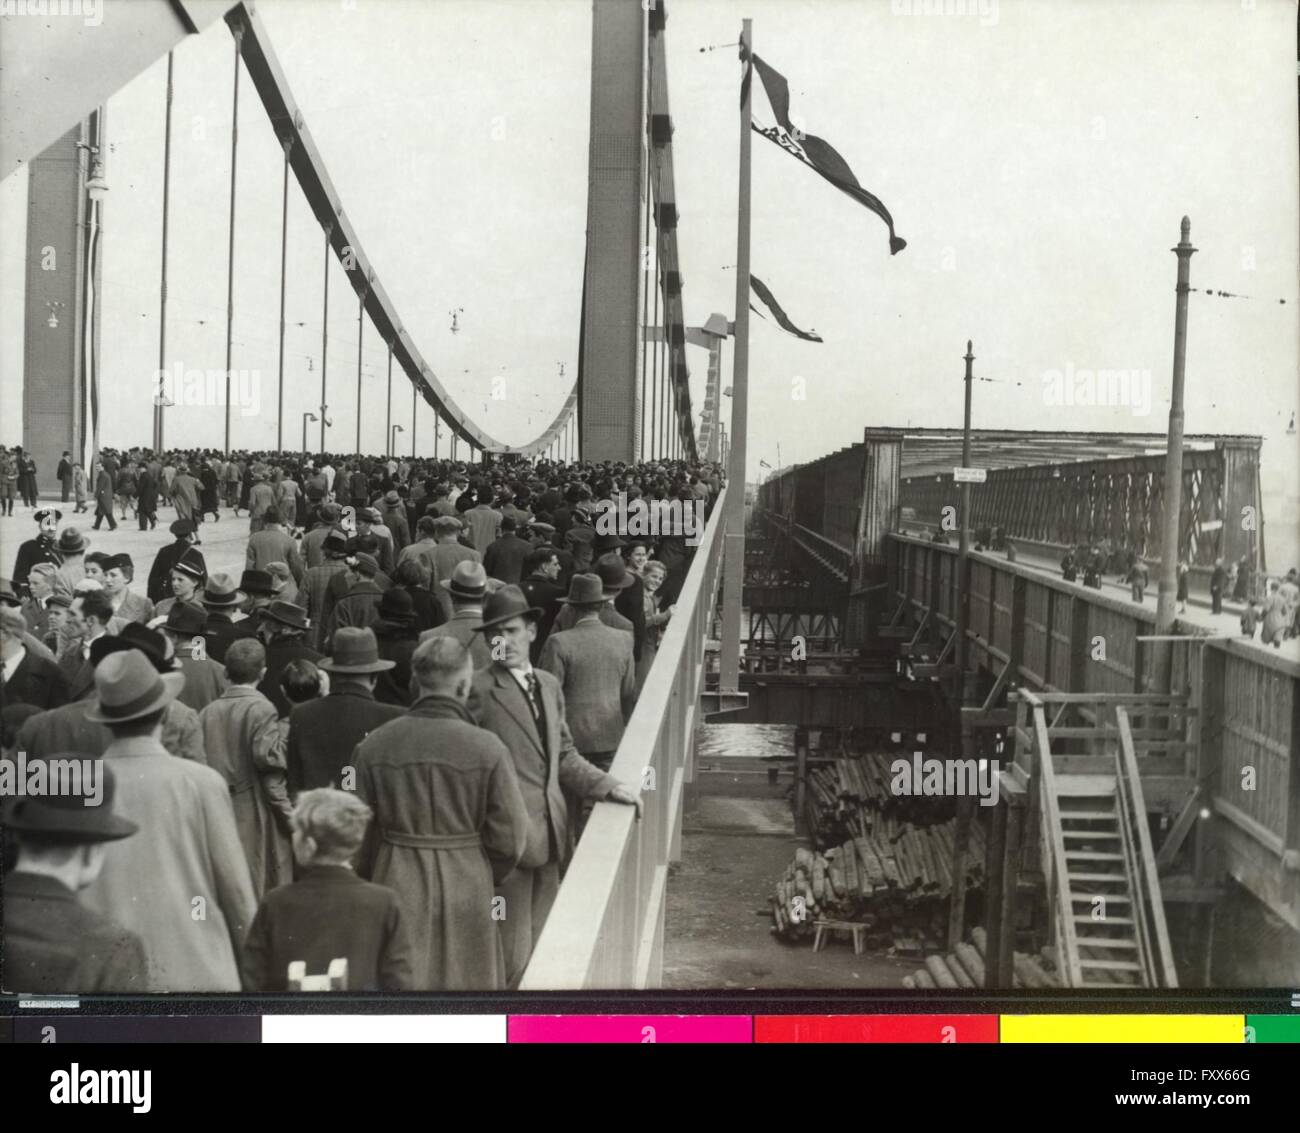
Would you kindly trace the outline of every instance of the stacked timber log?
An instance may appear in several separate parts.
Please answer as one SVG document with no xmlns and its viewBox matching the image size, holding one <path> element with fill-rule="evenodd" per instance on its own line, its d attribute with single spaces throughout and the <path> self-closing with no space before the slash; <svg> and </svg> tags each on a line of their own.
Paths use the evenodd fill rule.
<svg viewBox="0 0 1300 1133">
<path fill-rule="evenodd" d="M 926 958 L 924 966 L 903 979 L 904 986 L 911 989 L 960 989 L 981 988 L 985 987 L 987 939 L 984 928 L 976 928 L 971 933 L 973 944 L 959 944 L 955 951 L 946 955 L 932 954 Z M 1061 979 L 1052 966 L 1052 956 L 1045 950 L 1041 958 L 1016 951 L 1013 956 L 1014 987 L 1036 989 L 1061 987 Z"/>
<path fill-rule="evenodd" d="M 868 940 L 875 946 L 892 943 L 899 952 L 917 954 L 944 941 L 954 875 L 954 823 L 951 798 L 901 797 L 892 791 L 890 766 L 899 754 L 870 753 L 858 759 L 843 754 L 827 766 L 811 769 L 808 780 L 808 818 L 813 848 L 800 848 L 778 883 L 770 900 L 775 933 L 791 941 L 812 937 L 818 919 L 869 925 Z M 976 822 L 971 824 L 971 838 L 965 867 L 967 895 L 982 890 L 985 849 L 982 827 Z"/>
</svg>

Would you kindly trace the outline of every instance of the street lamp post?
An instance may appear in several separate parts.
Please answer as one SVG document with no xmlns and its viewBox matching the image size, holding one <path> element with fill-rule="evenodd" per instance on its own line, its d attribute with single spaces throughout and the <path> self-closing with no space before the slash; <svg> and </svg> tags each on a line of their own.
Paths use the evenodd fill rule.
<svg viewBox="0 0 1300 1133">
<path fill-rule="evenodd" d="M 315 413 L 308 411 L 303 413 L 302 434 L 302 449 L 304 456 L 308 455 L 307 440 L 307 425 L 309 421 L 314 423 L 318 419 Z"/>
<path fill-rule="evenodd" d="M 400 424 L 395 424 L 391 427 L 390 436 L 390 453 L 395 459 L 396 455 L 396 434 L 400 432 L 405 432 L 404 427 Z"/>
</svg>

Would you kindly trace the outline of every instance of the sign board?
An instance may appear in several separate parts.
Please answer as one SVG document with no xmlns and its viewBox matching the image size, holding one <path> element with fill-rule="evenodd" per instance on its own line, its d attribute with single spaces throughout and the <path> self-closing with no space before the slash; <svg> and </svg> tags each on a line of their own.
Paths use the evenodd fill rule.
<svg viewBox="0 0 1300 1133">
<path fill-rule="evenodd" d="M 954 481 L 958 483 L 985 483 L 987 478 L 987 470 L 982 468 L 973 468 L 953 467 Z"/>
</svg>

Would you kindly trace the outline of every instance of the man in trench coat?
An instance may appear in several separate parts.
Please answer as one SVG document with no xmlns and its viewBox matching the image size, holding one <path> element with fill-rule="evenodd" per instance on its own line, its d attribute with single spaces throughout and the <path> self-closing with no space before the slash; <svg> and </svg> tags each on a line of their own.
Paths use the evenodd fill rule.
<svg viewBox="0 0 1300 1133">
<path fill-rule="evenodd" d="M 375 815 L 358 859 L 360 876 L 397 891 L 414 945 L 414 987 L 421 990 L 495 990 L 505 988 L 507 974 L 493 889 L 510 875 L 524 850 L 529 823 L 510 753 L 499 739 L 474 724 L 465 706 L 474 673 L 468 652 L 456 641 L 443 637 L 424 642 L 413 656 L 412 667 L 419 695 L 410 712 L 377 728 L 356 750 L 351 763 L 357 768 L 357 795 L 372 806 Z"/>
</svg>

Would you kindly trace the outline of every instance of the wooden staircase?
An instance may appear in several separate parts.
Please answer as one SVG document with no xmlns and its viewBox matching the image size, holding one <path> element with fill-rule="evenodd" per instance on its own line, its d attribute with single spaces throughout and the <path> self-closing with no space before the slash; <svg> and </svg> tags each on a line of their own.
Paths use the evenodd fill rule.
<svg viewBox="0 0 1300 1133">
<path fill-rule="evenodd" d="M 1017 728 L 1017 744 L 1031 744 L 1027 762 L 1038 770 L 1043 864 L 1063 981 L 1066 986 L 1113 989 L 1133 987 L 1173 987 L 1177 984 L 1127 708 L 1102 699 L 1095 707 L 1101 745 L 1112 750 L 1064 756 L 1053 752 L 1044 701 L 1024 690 L 1019 694 L 1032 716 L 1032 728 Z"/>
</svg>

